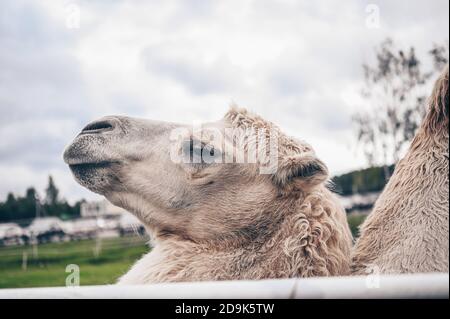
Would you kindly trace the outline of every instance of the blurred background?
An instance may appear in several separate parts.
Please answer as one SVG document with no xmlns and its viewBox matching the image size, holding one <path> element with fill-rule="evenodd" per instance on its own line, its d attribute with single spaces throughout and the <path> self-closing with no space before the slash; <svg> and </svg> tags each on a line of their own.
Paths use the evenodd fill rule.
<svg viewBox="0 0 450 319">
<path fill-rule="evenodd" d="M 138 257 L 151 249 L 146 243 L 148 239 L 138 221 L 129 214 L 76 184 L 62 160 L 63 149 L 87 122 L 105 115 L 116 114 L 179 122 L 193 123 L 220 119 L 232 102 L 249 109 L 276 123 L 287 133 L 309 142 L 328 166 L 333 177 L 334 187 L 344 203 L 353 233 L 357 237 L 357 226 L 363 221 L 415 133 L 426 108 L 426 100 L 435 79 L 449 58 L 449 4 L 448 0 L 345 1 L 246 0 L 216 1 L 188 0 L 120 1 L 49 1 L 3 0 L 0 6 L 0 287 L 64 286 L 67 277 L 66 268 L 69 264 L 79 265 L 82 285 L 114 283 Z"/>
</svg>

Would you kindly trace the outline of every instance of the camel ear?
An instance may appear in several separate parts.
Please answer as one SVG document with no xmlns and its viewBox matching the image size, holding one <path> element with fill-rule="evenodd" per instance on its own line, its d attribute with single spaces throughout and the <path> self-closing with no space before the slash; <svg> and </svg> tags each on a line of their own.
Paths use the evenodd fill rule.
<svg viewBox="0 0 450 319">
<path fill-rule="evenodd" d="M 305 153 L 307 154 L 302 154 L 287 156 L 280 160 L 277 172 L 273 176 L 274 182 L 281 188 L 285 189 L 287 188 L 300 190 L 310 188 L 326 181 L 328 177 L 328 167 L 319 159 L 318 159 L 314 153 Z"/>
</svg>

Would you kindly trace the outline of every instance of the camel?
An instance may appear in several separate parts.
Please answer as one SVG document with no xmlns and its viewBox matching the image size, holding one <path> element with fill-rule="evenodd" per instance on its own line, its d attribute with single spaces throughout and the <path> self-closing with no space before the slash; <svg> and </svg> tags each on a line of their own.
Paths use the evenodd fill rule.
<svg viewBox="0 0 450 319">
<path fill-rule="evenodd" d="M 114 204 L 136 215 L 145 226 L 151 237 L 153 249 L 139 260 L 117 283 L 124 285 L 171 282 L 230 280 L 255 280 L 259 279 L 343 275 L 349 274 L 352 238 L 344 210 L 337 198 L 328 188 L 328 169 L 307 143 L 285 135 L 276 125 L 244 109 L 233 106 L 221 120 L 202 124 L 197 130 L 186 125 L 115 116 L 106 117 L 87 125 L 64 152 L 64 158 L 75 178 L 81 185 L 104 196 Z M 262 138 L 258 139 L 248 132 L 261 131 Z M 218 132 L 222 134 L 222 140 L 209 138 Z M 268 161 L 262 160 L 271 150 L 275 150 Z M 246 156 L 243 161 L 237 161 L 239 152 Z M 236 151 L 230 155 L 226 148 Z M 258 156 L 251 157 L 251 152 L 256 152 Z M 266 149 L 269 144 L 277 146 Z"/>
<path fill-rule="evenodd" d="M 404 273 L 433 272 L 448 272 L 449 252 L 449 99 L 448 84 L 449 70 L 448 65 L 436 82 L 431 96 L 429 100 L 427 113 L 405 157 L 398 163 L 392 176 L 374 206 L 373 210 L 361 227 L 360 236 L 352 253 L 352 273 L 361 275 L 373 272 L 393 274 Z"/>
</svg>

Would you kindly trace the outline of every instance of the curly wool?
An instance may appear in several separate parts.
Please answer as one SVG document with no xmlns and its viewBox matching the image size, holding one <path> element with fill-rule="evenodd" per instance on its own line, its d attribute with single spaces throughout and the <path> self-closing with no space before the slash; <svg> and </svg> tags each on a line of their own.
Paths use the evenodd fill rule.
<svg viewBox="0 0 450 319">
<path fill-rule="evenodd" d="M 375 205 L 373 211 L 361 227 L 361 235 L 352 254 L 352 272 L 357 275 L 376 271 L 383 273 L 447 272 L 449 259 L 449 113 L 448 82 L 449 71 L 447 66 L 444 72 L 437 81 L 430 99 L 428 112 L 405 157 L 398 163 L 394 173 Z"/>
<path fill-rule="evenodd" d="M 336 205 L 336 197 L 323 186 L 302 198 L 288 198 L 270 211 L 260 212 L 272 220 L 263 227 L 261 224 L 257 235 L 253 238 L 232 237 L 209 243 L 198 244 L 173 238 L 155 238 L 155 249 L 136 263 L 130 272 L 120 279 L 119 284 L 135 284 L 169 282 L 222 280 L 255 280 L 259 279 L 345 275 L 350 273 L 350 252 L 352 239 L 345 218 L 345 214 L 340 205 Z"/>
</svg>

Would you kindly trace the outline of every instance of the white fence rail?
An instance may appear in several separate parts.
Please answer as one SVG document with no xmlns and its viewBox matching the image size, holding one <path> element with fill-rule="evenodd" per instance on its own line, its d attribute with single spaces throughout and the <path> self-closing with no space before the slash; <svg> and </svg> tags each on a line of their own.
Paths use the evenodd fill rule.
<svg viewBox="0 0 450 319">
<path fill-rule="evenodd" d="M 118 285 L 45 288 L 0 289 L 0 299 L 31 298 L 35 299 L 50 298 L 64 299 L 85 298 L 103 299 L 107 298 L 158 299 L 227 299 L 231 298 L 238 299 L 293 299 L 318 298 L 449 298 L 449 274 L 420 274 L 349 277 L 288 279 L 275 280 L 181 283 L 132 286 L 116 286 Z"/>
</svg>

